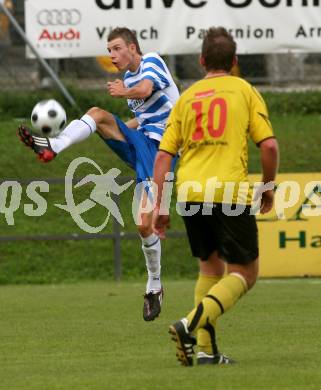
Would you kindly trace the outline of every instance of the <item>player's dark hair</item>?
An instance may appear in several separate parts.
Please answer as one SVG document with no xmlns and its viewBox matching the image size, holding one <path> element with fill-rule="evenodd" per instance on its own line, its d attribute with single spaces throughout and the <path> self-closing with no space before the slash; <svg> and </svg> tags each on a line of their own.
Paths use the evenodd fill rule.
<svg viewBox="0 0 321 390">
<path fill-rule="evenodd" d="M 204 37 L 202 45 L 202 56 L 204 59 L 204 66 L 207 71 L 220 70 L 224 70 L 229 72 L 232 68 L 234 59 L 236 52 L 236 44 L 232 36 L 225 28 L 221 27 L 213 28 L 208 29 Z"/>
<path fill-rule="evenodd" d="M 130 44 L 135 44 L 138 54 L 142 55 L 142 54 L 135 32 L 125 27 L 118 27 L 114 29 L 109 33 L 107 40 L 109 42 L 117 38 L 122 38 L 128 46 Z"/>
</svg>

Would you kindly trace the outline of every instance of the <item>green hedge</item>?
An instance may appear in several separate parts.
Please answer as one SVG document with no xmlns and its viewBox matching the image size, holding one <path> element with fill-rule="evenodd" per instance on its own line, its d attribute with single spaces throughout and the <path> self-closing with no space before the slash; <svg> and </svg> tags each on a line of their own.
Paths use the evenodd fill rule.
<svg viewBox="0 0 321 390">
<path fill-rule="evenodd" d="M 60 101 L 65 107 L 69 118 L 76 117 L 83 113 L 89 108 L 93 106 L 99 106 L 122 117 L 129 117 L 129 111 L 125 99 L 117 99 L 109 97 L 106 92 L 92 90 L 88 91 L 73 89 L 70 90 L 80 108 L 80 112 L 70 106 L 68 102 L 64 99 L 58 91 L 44 91 L 12 92 L 0 93 L 0 114 L 1 118 L 10 118 L 14 117 L 23 118 L 28 118 L 34 105 L 40 100 L 50 98 L 54 98 Z M 321 114 L 321 91 L 315 91 L 311 92 L 267 92 L 263 94 L 269 109 L 270 113 L 284 115 L 294 113 L 299 115 L 303 115 L 315 113 Z"/>
<path fill-rule="evenodd" d="M 280 115 L 293 114 L 300 115 L 317 114 L 321 114 L 321 91 L 310 91 L 308 92 L 267 92 L 262 94 L 266 102 L 271 113 Z"/>
</svg>

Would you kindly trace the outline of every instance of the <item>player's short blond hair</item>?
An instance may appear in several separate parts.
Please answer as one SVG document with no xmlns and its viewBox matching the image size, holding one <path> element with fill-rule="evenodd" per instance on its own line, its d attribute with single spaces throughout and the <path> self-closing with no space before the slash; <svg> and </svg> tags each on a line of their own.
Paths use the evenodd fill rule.
<svg viewBox="0 0 321 390">
<path fill-rule="evenodd" d="M 107 40 L 109 42 L 117 38 L 122 38 L 127 45 L 131 44 L 135 44 L 138 54 L 142 55 L 142 53 L 135 33 L 131 30 L 125 27 L 118 27 L 114 29 L 109 33 Z"/>
<path fill-rule="evenodd" d="M 236 44 L 232 36 L 225 28 L 221 27 L 213 27 L 208 29 L 204 37 L 202 45 L 202 56 L 204 60 L 204 66 L 207 71 L 220 70 L 224 70 L 229 72 L 232 68 L 234 60 L 236 53 Z"/>
</svg>

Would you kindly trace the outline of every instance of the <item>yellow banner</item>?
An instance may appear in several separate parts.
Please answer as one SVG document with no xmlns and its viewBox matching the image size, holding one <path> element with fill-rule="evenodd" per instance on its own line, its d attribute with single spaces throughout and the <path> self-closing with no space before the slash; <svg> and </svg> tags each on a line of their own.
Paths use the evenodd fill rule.
<svg viewBox="0 0 321 390">
<path fill-rule="evenodd" d="M 260 257 L 260 276 L 268 277 L 299 276 L 321 276 L 321 173 L 311 173 L 289 174 L 279 174 L 277 178 L 277 185 L 274 208 L 270 213 L 257 216 L 259 235 Z M 256 175 L 250 175 L 250 182 L 260 181 L 260 177 Z"/>
</svg>

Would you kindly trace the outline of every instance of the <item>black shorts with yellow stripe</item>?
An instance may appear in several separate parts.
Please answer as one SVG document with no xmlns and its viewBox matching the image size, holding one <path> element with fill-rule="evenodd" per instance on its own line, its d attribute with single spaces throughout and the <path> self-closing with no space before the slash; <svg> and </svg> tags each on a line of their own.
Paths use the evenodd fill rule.
<svg viewBox="0 0 321 390">
<path fill-rule="evenodd" d="M 243 212 L 238 215 L 230 215 L 226 210 L 231 207 L 230 205 L 225 209 L 225 205 L 219 204 L 214 204 L 210 205 L 203 203 L 187 202 L 185 210 L 198 209 L 198 211 L 188 216 L 183 214 L 183 219 L 185 224 L 190 245 L 193 256 L 200 258 L 202 260 L 206 261 L 213 252 L 217 251 L 219 257 L 228 263 L 245 265 L 252 262 L 259 256 L 258 241 L 258 231 L 255 216 L 250 214 L 250 206 L 246 206 Z M 237 207 L 232 205 L 232 209 Z"/>
</svg>

